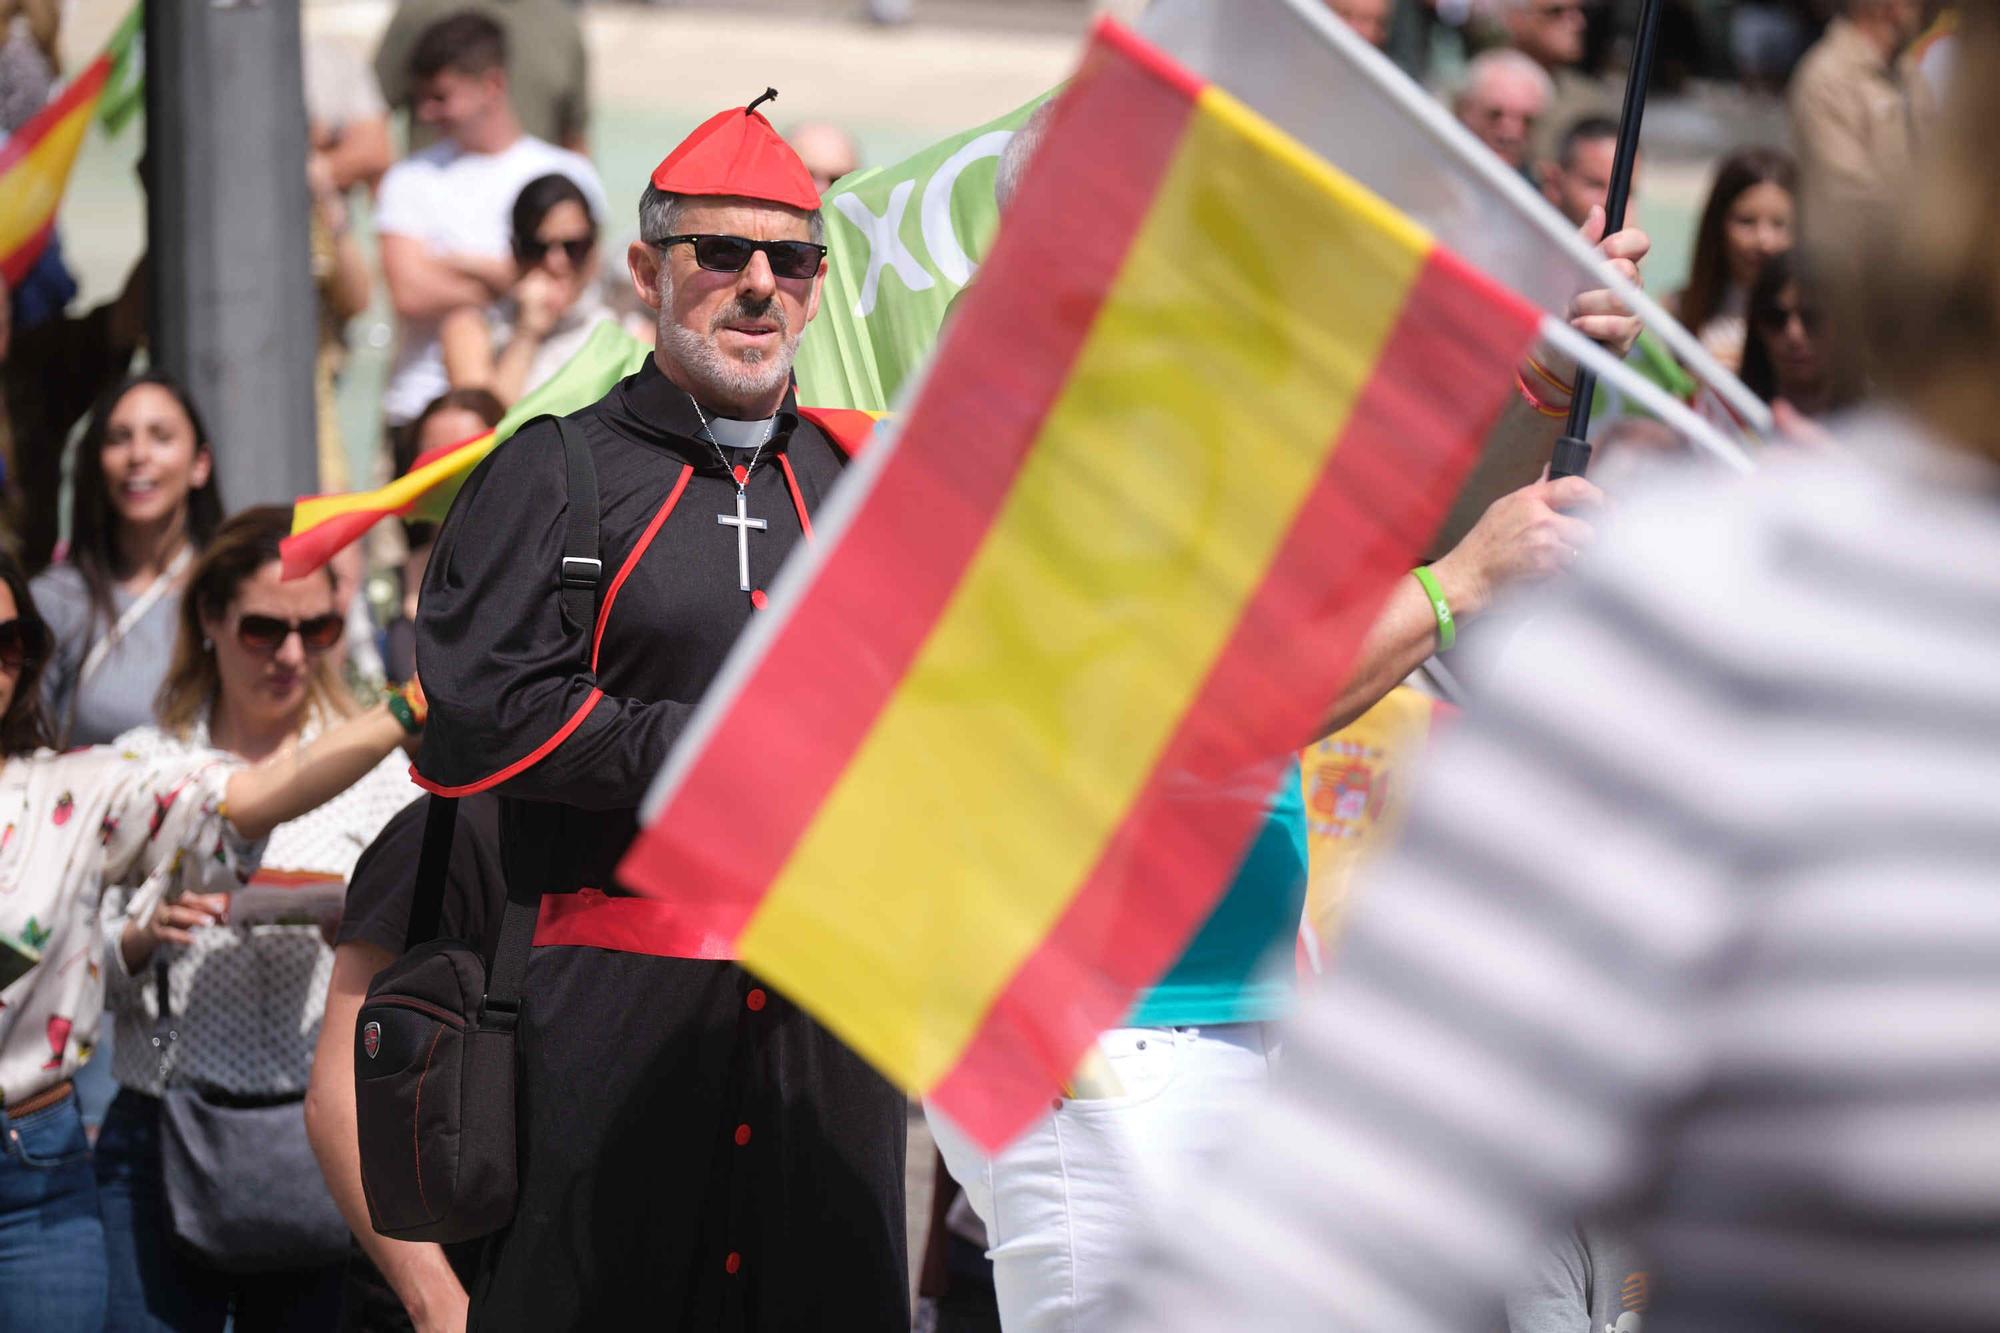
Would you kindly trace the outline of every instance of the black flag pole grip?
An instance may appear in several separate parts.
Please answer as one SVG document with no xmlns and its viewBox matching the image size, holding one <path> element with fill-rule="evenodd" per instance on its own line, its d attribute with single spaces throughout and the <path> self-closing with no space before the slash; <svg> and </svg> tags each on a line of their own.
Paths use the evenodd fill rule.
<svg viewBox="0 0 2000 1333">
<path fill-rule="evenodd" d="M 1605 203 L 1605 236 L 1611 235 L 1624 227 L 1650 76 L 1653 65 L 1663 0 L 1642 0 L 1625 91 L 1611 177 Z M 1584 475 L 1592 452 L 1587 436 L 1597 377 L 1585 367 L 1579 365 L 1564 435 L 1557 440 L 1551 459 L 1550 479 Z"/>
</svg>

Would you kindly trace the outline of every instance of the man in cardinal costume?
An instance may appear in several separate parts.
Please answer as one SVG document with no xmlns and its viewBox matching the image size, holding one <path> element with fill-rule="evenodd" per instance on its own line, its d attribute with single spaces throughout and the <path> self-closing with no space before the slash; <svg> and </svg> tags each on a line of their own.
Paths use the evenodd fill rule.
<svg viewBox="0 0 2000 1333">
<path fill-rule="evenodd" d="M 487 1241 L 471 1291 L 471 1329 L 900 1330 L 909 1328 L 904 1202 L 905 1098 L 781 995 L 675 923 L 670 906 L 619 891 L 613 869 L 635 835 L 641 798 L 788 554 L 803 542 L 855 444 L 794 403 L 791 369 L 800 333 L 817 312 L 825 268 L 818 194 L 809 172 L 751 103 L 704 122 L 653 171 L 628 261 L 638 295 L 659 313 L 657 351 L 644 367 L 564 423 L 586 443 L 596 471 L 600 569 L 566 561 L 569 481 L 556 421 L 535 421 L 499 447 L 469 479 L 440 535 L 427 575 L 417 629 L 419 667 L 432 708 L 418 779 L 437 794 L 499 793 L 509 890 L 542 893 L 519 1026 L 519 1201 L 512 1225 Z M 564 582 L 596 587 L 587 626 Z M 704 830 L 717 859 L 731 855 L 732 828 Z"/>
</svg>

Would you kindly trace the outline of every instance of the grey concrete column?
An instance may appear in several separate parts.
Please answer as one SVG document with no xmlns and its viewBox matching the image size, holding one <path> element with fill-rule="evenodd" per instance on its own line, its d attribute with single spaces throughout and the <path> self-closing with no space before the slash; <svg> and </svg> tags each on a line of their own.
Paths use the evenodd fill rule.
<svg viewBox="0 0 2000 1333">
<path fill-rule="evenodd" d="M 150 0 L 146 8 L 146 101 L 150 183 L 148 229 L 152 270 L 151 339 L 153 361 L 188 385 L 214 437 L 222 498 L 231 511 L 256 503 L 285 503 L 317 489 L 313 374 L 316 338 L 315 295 L 310 272 L 305 117 L 302 97 L 299 0 Z"/>
</svg>

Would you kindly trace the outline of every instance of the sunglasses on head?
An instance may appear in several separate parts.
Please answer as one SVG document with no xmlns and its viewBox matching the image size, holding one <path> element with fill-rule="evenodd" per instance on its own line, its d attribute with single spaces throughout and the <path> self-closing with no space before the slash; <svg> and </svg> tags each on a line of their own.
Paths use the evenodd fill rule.
<svg viewBox="0 0 2000 1333">
<path fill-rule="evenodd" d="M 246 614 L 239 617 L 236 633 L 239 644 L 245 649 L 254 653 L 271 654 L 279 650 L 292 633 L 298 633 L 307 652 L 317 654 L 329 650 L 339 642 L 344 630 L 344 619 L 337 614 L 329 613 L 299 621 L 258 614 Z"/>
<path fill-rule="evenodd" d="M 517 258 L 521 263 L 531 265 L 539 262 L 550 249 L 560 248 L 565 252 L 572 267 L 577 268 L 583 267 L 596 243 L 595 235 L 583 238 L 555 241 L 546 241 L 536 238 L 517 238 L 514 243 Z"/>
<path fill-rule="evenodd" d="M 806 280 L 817 274 L 827 252 L 827 246 L 804 241 L 758 241 L 738 236 L 713 234 L 684 234 L 664 237 L 649 243 L 662 249 L 684 242 L 692 245 L 697 263 L 702 269 L 733 274 L 742 271 L 756 252 L 763 251 L 775 277 Z"/>
<path fill-rule="evenodd" d="M 0 667 L 15 671 L 44 656 L 47 646 L 47 631 L 38 623 L 26 621 L 17 617 L 0 622 Z"/>
</svg>

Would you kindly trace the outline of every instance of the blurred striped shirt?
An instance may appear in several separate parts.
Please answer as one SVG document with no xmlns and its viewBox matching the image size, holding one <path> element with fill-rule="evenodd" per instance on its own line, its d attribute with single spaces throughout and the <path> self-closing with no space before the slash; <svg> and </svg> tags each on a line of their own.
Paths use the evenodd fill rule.
<svg viewBox="0 0 2000 1333">
<path fill-rule="evenodd" d="M 1734 489 L 1681 478 L 1621 514 L 1603 545 L 1509 649 L 1505 669 L 1430 765 L 1400 853 L 1368 882 L 1324 986 L 1289 1034 L 1279 1084 L 1227 1158 L 1185 1190 L 1132 1274 L 1130 1330 L 1490 1329 L 1548 1227 L 1609 1209 L 1629 1218 L 1655 1269 L 1646 1330 L 2000 1329 L 2000 468 L 1919 444 L 1912 426 L 1880 417 L 1854 425 L 1855 459 L 1782 462 Z"/>
</svg>

